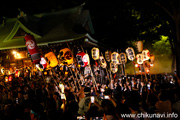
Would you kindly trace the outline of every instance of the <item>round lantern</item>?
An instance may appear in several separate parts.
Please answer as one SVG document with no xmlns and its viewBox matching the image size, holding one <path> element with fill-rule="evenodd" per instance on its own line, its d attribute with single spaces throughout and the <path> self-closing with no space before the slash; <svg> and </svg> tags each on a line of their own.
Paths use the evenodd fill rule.
<svg viewBox="0 0 180 120">
<path fill-rule="evenodd" d="M 77 61 L 78 65 L 81 65 L 79 66 L 83 67 L 87 66 L 89 62 L 89 58 L 88 58 L 87 54 L 83 53 L 85 52 L 79 52 L 81 53 L 77 53 L 76 56 Z"/>
<path fill-rule="evenodd" d="M 132 47 L 128 47 L 126 50 L 126 54 L 127 54 L 129 60 L 132 61 L 135 59 L 135 55 L 134 50 Z"/>
<path fill-rule="evenodd" d="M 145 60 L 149 60 L 150 56 L 150 54 L 149 50 L 143 50 L 142 53 L 144 62 Z"/>
<path fill-rule="evenodd" d="M 108 62 L 112 61 L 111 60 L 111 54 L 112 52 L 108 50 L 106 51 L 105 52 L 105 57 Z"/>
<path fill-rule="evenodd" d="M 100 66 L 103 68 L 106 68 L 107 64 L 103 56 L 100 56 L 99 58 L 100 62 Z"/>
<path fill-rule="evenodd" d="M 121 64 L 125 64 L 127 62 L 127 58 L 125 53 L 121 53 L 119 54 L 120 58 L 120 62 Z"/>
<path fill-rule="evenodd" d="M 99 49 L 94 47 L 93 49 L 92 47 L 91 53 L 92 57 L 94 60 L 98 60 L 99 58 Z"/>
<path fill-rule="evenodd" d="M 136 47 L 137 45 L 138 52 L 142 52 L 143 48 L 143 41 L 140 40 L 136 42 Z"/>
<path fill-rule="evenodd" d="M 111 55 L 111 61 L 116 64 L 119 64 L 119 54 L 117 52 L 113 52 Z"/>
<path fill-rule="evenodd" d="M 136 55 L 137 61 L 138 64 L 143 64 L 143 55 L 142 54 L 138 54 Z"/>
<path fill-rule="evenodd" d="M 54 53 L 52 52 L 48 52 L 50 53 L 45 54 L 45 56 L 48 60 L 50 63 L 50 67 L 56 67 L 58 65 L 58 61 Z"/>
<path fill-rule="evenodd" d="M 59 51 L 59 55 L 60 65 L 71 65 L 73 62 L 73 56 L 71 50 L 69 48 L 66 48 L 62 49 Z"/>
<path fill-rule="evenodd" d="M 110 71 L 111 69 L 112 73 L 116 73 L 118 70 L 117 64 L 116 64 L 112 62 L 110 62 Z"/>
</svg>

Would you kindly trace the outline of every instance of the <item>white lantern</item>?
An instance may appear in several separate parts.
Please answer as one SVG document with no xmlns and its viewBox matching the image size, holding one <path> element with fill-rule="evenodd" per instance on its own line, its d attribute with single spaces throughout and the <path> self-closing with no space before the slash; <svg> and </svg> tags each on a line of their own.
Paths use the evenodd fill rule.
<svg viewBox="0 0 180 120">
<path fill-rule="evenodd" d="M 143 55 L 142 54 L 138 54 L 136 55 L 137 61 L 138 64 L 143 64 Z"/>
<path fill-rule="evenodd" d="M 119 64 L 119 54 L 117 52 L 113 52 L 111 55 L 111 61 L 116 64 Z"/>
<path fill-rule="evenodd" d="M 111 60 L 111 54 L 112 52 L 108 50 L 106 51 L 105 52 L 105 57 L 108 62 L 112 61 Z"/>
<path fill-rule="evenodd" d="M 149 50 L 143 50 L 142 53 L 144 62 L 145 60 L 149 60 L 150 56 L 150 54 Z"/>
<path fill-rule="evenodd" d="M 127 62 L 127 58 L 125 53 L 121 53 L 119 54 L 120 58 L 120 62 L 121 64 L 125 64 Z"/>
<path fill-rule="evenodd" d="M 99 58 L 99 49 L 94 47 L 93 49 L 92 47 L 91 53 L 92 57 L 94 60 L 98 60 Z"/>
<path fill-rule="evenodd" d="M 137 45 L 138 52 L 142 52 L 143 48 L 143 41 L 140 40 L 136 42 L 136 47 Z"/>
<path fill-rule="evenodd" d="M 135 59 L 135 55 L 134 50 L 132 47 L 128 47 L 126 50 L 126 54 L 127 54 L 129 60 L 132 61 Z"/>
<path fill-rule="evenodd" d="M 116 64 L 112 62 L 110 62 L 110 71 L 111 69 L 112 73 L 116 73 L 118 71 L 118 67 L 117 64 Z"/>
</svg>

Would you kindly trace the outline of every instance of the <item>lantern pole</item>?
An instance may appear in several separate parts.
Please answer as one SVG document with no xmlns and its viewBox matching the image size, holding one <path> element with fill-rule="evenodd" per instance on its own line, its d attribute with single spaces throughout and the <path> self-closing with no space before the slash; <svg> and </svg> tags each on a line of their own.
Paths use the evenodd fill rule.
<svg viewBox="0 0 180 120">
<path fill-rule="evenodd" d="M 136 76 L 135 66 L 132 60 L 132 64 L 134 69 L 134 75 Z"/>
<path fill-rule="evenodd" d="M 96 87 L 97 89 L 97 86 L 95 78 L 93 73 L 92 70 L 90 63 L 89 62 L 90 73 L 91 71 L 92 80 L 93 80 Z M 86 49 L 86 54 L 88 54 L 87 51 Z"/>
<path fill-rule="evenodd" d="M 126 74 L 125 69 L 125 64 L 123 64 L 123 70 L 124 76 Z"/>
<path fill-rule="evenodd" d="M 145 74 L 146 84 L 148 82 L 147 75 L 146 76 L 145 64 L 143 60 L 143 66 Z"/>
</svg>

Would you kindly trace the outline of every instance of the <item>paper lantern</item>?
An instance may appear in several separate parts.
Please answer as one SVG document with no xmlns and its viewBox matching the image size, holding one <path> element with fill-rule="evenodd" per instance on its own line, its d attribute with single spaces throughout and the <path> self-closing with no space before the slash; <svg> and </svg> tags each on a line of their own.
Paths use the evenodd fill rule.
<svg viewBox="0 0 180 120">
<path fill-rule="evenodd" d="M 71 50 L 69 48 L 66 48 L 62 49 L 59 51 L 59 55 L 60 65 L 71 65 L 73 62 L 73 56 Z"/>
<path fill-rule="evenodd" d="M 50 67 L 56 67 L 58 65 L 58 61 L 54 53 L 52 52 L 48 52 L 50 53 L 45 54 L 45 56 L 48 60 L 50 62 L 49 66 L 50 64 Z"/>
<path fill-rule="evenodd" d="M 103 68 L 106 68 L 107 64 L 106 61 L 103 56 L 100 56 L 99 58 L 100 62 L 100 66 Z"/>
<path fill-rule="evenodd" d="M 125 53 L 121 53 L 119 54 L 120 58 L 120 62 L 121 64 L 125 64 L 127 62 L 127 58 Z"/>
<path fill-rule="evenodd" d="M 119 64 L 119 58 L 120 60 L 119 55 L 117 52 L 113 52 L 111 55 L 111 61 L 116 64 Z"/>
<path fill-rule="evenodd" d="M 140 40 L 136 42 L 136 47 L 137 45 L 138 52 L 142 52 L 143 48 L 143 41 Z"/>
<path fill-rule="evenodd" d="M 94 60 L 98 60 L 99 58 L 99 49 L 94 47 L 93 49 L 92 47 L 91 53 L 92 57 Z"/>
<path fill-rule="evenodd" d="M 135 55 L 134 50 L 132 47 L 128 47 L 126 50 L 126 55 L 127 55 L 129 60 L 132 61 L 135 59 Z"/>
<path fill-rule="evenodd" d="M 149 50 L 143 50 L 142 53 L 144 62 L 145 60 L 149 60 L 150 56 L 150 54 Z"/>
<path fill-rule="evenodd" d="M 81 53 L 77 53 L 76 56 L 77 61 L 78 65 L 81 65 L 79 66 L 83 67 L 87 66 L 89 62 L 89 58 L 88 58 L 87 54 L 83 53 L 85 52 L 79 52 Z"/>
<path fill-rule="evenodd" d="M 111 54 L 112 52 L 108 50 L 106 51 L 105 52 L 105 58 L 109 63 L 111 60 Z"/>
<path fill-rule="evenodd" d="M 111 69 L 112 73 L 116 73 L 118 71 L 118 67 L 117 64 L 116 64 L 112 62 L 110 62 L 110 71 Z"/>
<path fill-rule="evenodd" d="M 35 40 L 34 36 L 33 36 L 29 34 L 27 34 L 26 36 L 25 34 L 25 39 L 27 50 L 30 56 L 33 63 L 38 64 L 39 64 L 39 63 L 41 59 L 40 54 L 38 49 L 37 44 Z"/>
<path fill-rule="evenodd" d="M 136 55 L 137 61 L 138 64 L 143 64 L 143 55 L 142 54 L 138 54 Z"/>
</svg>

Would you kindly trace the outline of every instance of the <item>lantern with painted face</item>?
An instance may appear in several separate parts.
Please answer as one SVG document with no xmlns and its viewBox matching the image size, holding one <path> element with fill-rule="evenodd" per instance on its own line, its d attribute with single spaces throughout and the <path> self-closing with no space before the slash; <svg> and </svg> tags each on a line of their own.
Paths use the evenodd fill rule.
<svg viewBox="0 0 180 120">
<path fill-rule="evenodd" d="M 60 65 L 71 65 L 73 62 L 73 56 L 71 50 L 69 48 L 66 48 L 62 49 L 59 51 L 59 55 Z"/>
<path fill-rule="evenodd" d="M 135 43 L 137 47 L 138 51 L 138 52 L 142 52 L 143 48 L 143 41 L 140 40 Z"/>
<path fill-rule="evenodd" d="M 142 51 L 143 59 L 144 61 L 149 60 L 150 56 L 150 54 L 149 50 L 144 50 Z"/>
<path fill-rule="evenodd" d="M 91 53 L 92 57 L 94 60 L 98 60 L 99 58 L 99 49 L 94 47 L 93 49 L 92 47 Z"/>
<path fill-rule="evenodd" d="M 106 61 L 103 56 L 100 56 L 99 58 L 100 62 L 100 66 L 103 68 L 106 68 L 107 64 Z"/>
<path fill-rule="evenodd" d="M 76 54 L 77 63 L 82 67 L 84 67 L 88 65 L 89 63 L 89 59 L 87 55 L 88 54 L 83 53 L 85 52 L 81 52 Z"/>
<path fill-rule="evenodd" d="M 121 53 L 119 54 L 120 58 L 120 62 L 121 64 L 125 64 L 127 61 L 126 54 L 125 53 Z"/>
<path fill-rule="evenodd" d="M 136 55 L 137 61 L 138 64 L 143 64 L 143 55 L 142 54 L 138 54 Z"/>
<path fill-rule="evenodd" d="M 108 62 L 112 61 L 111 60 L 111 54 L 112 52 L 108 50 L 106 51 L 105 52 L 105 57 Z"/>
<path fill-rule="evenodd" d="M 111 69 L 112 73 L 116 73 L 118 70 L 117 64 L 116 64 L 112 62 L 110 62 L 110 71 Z"/>
<path fill-rule="evenodd" d="M 135 55 L 134 50 L 132 47 L 128 47 L 126 50 L 126 55 L 127 55 L 129 60 L 132 61 L 135 59 Z"/>
<path fill-rule="evenodd" d="M 116 64 L 119 64 L 119 54 L 117 52 L 113 52 L 111 55 L 111 61 Z"/>
<path fill-rule="evenodd" d="M 48 52 L 50 53 L 45 54 L 45 56 L 48 60 L 50 62 L 49 66 L 50 64 L 50 67 L 56 67 L 58 65 L 58 61 L 54 53 L 52 52 Z"/>
</svg>

